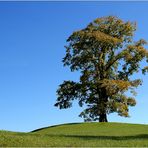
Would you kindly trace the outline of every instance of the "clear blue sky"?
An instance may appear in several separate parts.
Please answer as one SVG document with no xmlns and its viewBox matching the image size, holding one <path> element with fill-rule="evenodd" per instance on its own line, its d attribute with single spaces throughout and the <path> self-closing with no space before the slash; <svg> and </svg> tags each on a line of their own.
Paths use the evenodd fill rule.
<svg viewBox="0 0 148 148">
<path fill-rule="evenodd" d="M 63 82 L 63 80 L 77 80 L 79 77 L 78 73 L 71 73 L 69 68 L 64 68 L 61 61 L 65 53 L 64 45 L 66 45 L 66 39 L 72 32 L 83 28 L 90 22 L 96 18 L 109 15 L 115 15 L 125 20 L 136 21 L 138 24 L 135 39 L 143 38 L 148 41 L 148 2 L 0 2 L 0 129 L 16 131 L 29 131 L 38 128 L 62 123 L 75 122 L 81 122 L 84 120 L 78 117 L 81 110 L 76 103 L 73 108 L 65 110 L 60 110 L 53 106 L 56 100 L 56 91 L 59 84 Z M 148 76 L 142 76 L 138 74 L 136 77 L 143 78 L 143 85 L 138 88 L 137 102 L 137 106 L 130 109 L 131 118 L 125 118 L 119 117 L 115 114 L 109 116 L 109 121 L 116 122 L 120 122 L 141 123 L 148 124 Z"/>
</svg>

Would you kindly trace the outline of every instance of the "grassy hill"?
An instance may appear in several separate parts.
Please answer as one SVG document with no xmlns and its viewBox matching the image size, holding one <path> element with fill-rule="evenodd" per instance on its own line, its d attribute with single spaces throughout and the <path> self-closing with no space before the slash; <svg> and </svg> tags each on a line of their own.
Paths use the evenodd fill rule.
<svg viewBox="0 0 148 148">
<path fill-rule="evenodd" d="M 147 146 L 148 148 L 148 125 L 133 124 L 117 123 L 75 123 L 71 124 L 66 124 L 48 127 L 36 130 L 28 133 L 12 132 L 4 131 L 0 131 L 0 146 L 17 146 L 21 147 L 23 146 L 27 147 L 31 146 L 42 147 L 48 146 L 53 147 L 87 147 L 87 146 L 91 147 L 95 146 L 114 147 L 120 147 L 124 146 L 137 147 L 135 146 L 142 147 Z"/>
</svg>

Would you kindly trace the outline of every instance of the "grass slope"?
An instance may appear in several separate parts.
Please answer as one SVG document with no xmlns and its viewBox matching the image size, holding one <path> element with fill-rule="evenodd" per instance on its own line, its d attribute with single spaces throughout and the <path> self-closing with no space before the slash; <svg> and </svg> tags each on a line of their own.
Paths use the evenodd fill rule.
<svg viewBox="0 0 148 148">
<path fill-rule="evenodd" d="M 43 147 L 47 146 L 54 147 L 88 147 L 98 146 L 111 147 L 119 147 L 123 146 L 130 147 L 144 147 L 144 146 L 148 147 L 148 125 L 133 124 L 117 123 L 75 123 L 73 124 L 66 124 L 44 128 L 33 131 L 29 133 L 10 132 L 4 131 L 0 131 L 0 146 L 14 146 L 23 147 L 21 146 L 30 147 L 30 146 Z"/>
</svg>

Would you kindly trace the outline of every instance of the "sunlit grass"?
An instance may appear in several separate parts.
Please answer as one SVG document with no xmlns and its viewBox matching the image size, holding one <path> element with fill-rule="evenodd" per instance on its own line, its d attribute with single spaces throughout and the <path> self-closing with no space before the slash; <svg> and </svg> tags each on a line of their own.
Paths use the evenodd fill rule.
<svg viewBox="0 0 148 148">
<path fill-rule="evenodd" d="M 48 146 L 53 147 L 88 147 L 96 146 L 115 147 L 119 147 L 123 146 L 130 147 L 137 147 L 135 146 L 141 147 L 148 146 L 148 125 L 129 124 L 117 123 L 81 123 L 77 124 L 66 124 L 42 129 L 32 132 L 28 133 L 10 132 L 4 131 L 0 131 L 0 146 L 6 147 L 4 146 L 24 147 L 22 146 L 29 147 L 31 146 L 42 147 Z"/>
</svg>

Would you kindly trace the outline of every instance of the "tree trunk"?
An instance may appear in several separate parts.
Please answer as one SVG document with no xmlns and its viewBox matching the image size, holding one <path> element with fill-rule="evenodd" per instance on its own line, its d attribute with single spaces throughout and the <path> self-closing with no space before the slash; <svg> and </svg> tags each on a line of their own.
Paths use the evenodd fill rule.
<svg viewBox="0 0 148 148">
<path fill-rule="evenodd" d="M 106 113 L 102 113 L 104 114 L 100 114 L 99 117 L 99 122 L 108 122 Z"/>
</svg>

